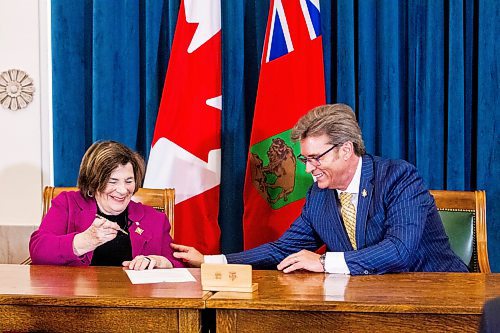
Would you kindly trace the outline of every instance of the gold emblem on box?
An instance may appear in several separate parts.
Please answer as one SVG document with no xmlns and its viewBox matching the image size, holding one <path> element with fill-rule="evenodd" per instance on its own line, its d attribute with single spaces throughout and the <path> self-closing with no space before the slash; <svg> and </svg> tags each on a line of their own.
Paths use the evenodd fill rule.
<svg viewBox="0 0 500 333">
<path fill-rule="evenodd" d="M 254 292 L 258 287 L 258 283 L 252 283 L 252 269 L 251 265 L 229 264 L 204 264 L 201 265 L 201 282 L 203 290 L 217 291 Z"/>
</svg>

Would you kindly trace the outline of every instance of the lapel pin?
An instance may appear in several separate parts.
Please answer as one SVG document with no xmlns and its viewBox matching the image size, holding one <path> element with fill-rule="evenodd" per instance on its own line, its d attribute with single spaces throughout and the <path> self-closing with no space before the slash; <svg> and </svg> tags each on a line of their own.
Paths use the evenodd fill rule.
<svg viewBox="0 0 500 333">
<path fill-rule="evenodd" d="M 367 195 L 367 191 L 368 190 L 364 189 L 362 191 L 362 197 L 366 197 Z"/>
<path fill-rule="evenodd" d="M 137 227 L 135 231 L 137 234 L 142 235 L 142 233 L 145 231 L 139 227 Z"/>
</svg>

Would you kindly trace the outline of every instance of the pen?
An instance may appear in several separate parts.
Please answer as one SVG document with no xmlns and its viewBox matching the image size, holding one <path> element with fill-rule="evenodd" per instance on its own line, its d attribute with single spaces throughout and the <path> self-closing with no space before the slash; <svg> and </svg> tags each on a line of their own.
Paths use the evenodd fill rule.
<svg viewBox="0 0 500 333">
<path fill-rule="evenodd" d="M 119 231 L 120 231 L 125 234 L 128 235 L 128 232 L 123 229 L 120 227 L 119 226 Z M 107 220 L 105 217 L 101 216 L 98 214 L 96 214 L 96 217 Z"/>
</svg>

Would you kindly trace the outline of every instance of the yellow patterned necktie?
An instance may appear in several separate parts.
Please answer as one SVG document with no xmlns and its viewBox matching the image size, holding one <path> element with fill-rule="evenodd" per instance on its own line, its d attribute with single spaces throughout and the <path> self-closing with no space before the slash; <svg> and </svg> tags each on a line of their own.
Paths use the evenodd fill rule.
<svg viewBox="0 0 500 333">
<path fill-rule="evenodd" d="M 355 250 L 357 249 L 356 242 L 355 231 L 356 233 L 356 210 L 354 206 L 351 201 L 352 195 L 351 193 L 343 192 L 341 194 L 340 192 L 341 211 L 343 222 L 352 245 Z"/>
</svg>

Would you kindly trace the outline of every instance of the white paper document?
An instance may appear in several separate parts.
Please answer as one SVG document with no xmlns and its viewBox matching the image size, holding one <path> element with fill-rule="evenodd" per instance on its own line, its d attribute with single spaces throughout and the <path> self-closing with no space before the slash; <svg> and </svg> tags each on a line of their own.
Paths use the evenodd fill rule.
<svg viewBox="0 0 500 333">
<path fill-rule="evenodd" d="M 170 269 L 156 269 L 139 271 L 131 270 L 127 270 L 125 271 L 133 284 L 146 284 L 150 283 L 173 282 L 195 282 L 196 280 L 190 272 L 185 268 L 174 268 Z"/>
</svg>

